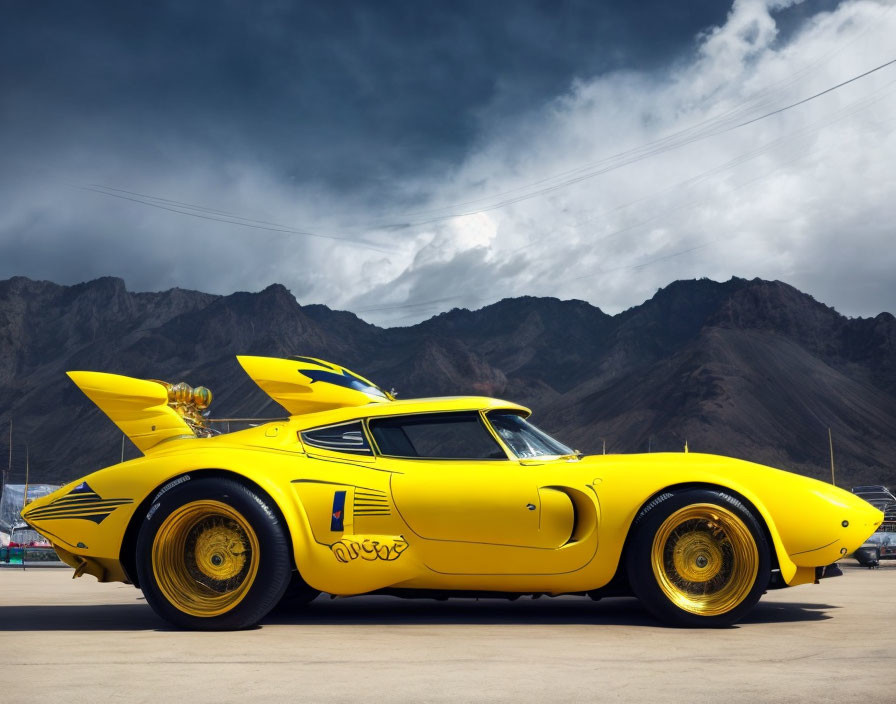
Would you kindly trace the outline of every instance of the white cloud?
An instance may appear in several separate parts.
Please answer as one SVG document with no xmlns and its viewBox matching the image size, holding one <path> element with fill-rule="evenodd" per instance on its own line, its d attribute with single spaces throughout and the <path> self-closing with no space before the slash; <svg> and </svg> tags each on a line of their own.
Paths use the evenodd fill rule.
<svg viewBox="0 0 896 704">
<path fill-rule="evenodd" d="M 698 37 L 692 59 L 658 75 L 622 72 L 575 84 L 568 94 L 511 127 L 501 124 L 449 183 L 436 184 L 433 206 L 462 201 L 460 213 L 502 202 L 620 162 L 606 157 L 650 144 L 695 125 L 696 141 L 486 213 L 497 234 L 489 240 L 470 240 L 455 221 L 432 225 L 442 270 L 456 275 L 461 256 L 476 249 L 489 274 L 453 292 L 452 305 L 480 306 L 505 296 L 527 294 L 583 298 L 612 312 L 638 303 L 675 278 L 743 276 L 785 280 L 850 314 L 871 314 L 894 307 L 896 299 L 896 171 L 896 64 L 801 106 L 742 127 L 730 128 L 814 94 L 892 59 L 896 20 L 892 4 L 867 0 L 842 4 L 835 12 L 815 14 L 785 44 L 778 41 L 772 10 L 792 3 L 737 0 L 725 24 Z M 396 282 L 414 303 L 417 280 L 436 277 L 432 257 L 403 266 L 392 264 Z M 371 313 L 379 322 L 428 316 L 433 309 L 412 307 Z M 720 134 L 703 135 L 715 124 Z M 388 295 L 388 281 L 376 294 Z"/>
</svg>

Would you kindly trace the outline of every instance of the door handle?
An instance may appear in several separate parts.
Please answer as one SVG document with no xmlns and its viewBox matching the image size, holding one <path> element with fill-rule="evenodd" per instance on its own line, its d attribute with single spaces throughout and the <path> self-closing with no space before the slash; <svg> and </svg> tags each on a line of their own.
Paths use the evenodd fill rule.
<svg viewBox="0 0 896 704">
<path fill-rule="evenodd" d="M 536 506 L 534 504 L 530 503 L 526 505 L 526 508 L 531 511 L 535 510 L 536 508 Z"/>
</svg>

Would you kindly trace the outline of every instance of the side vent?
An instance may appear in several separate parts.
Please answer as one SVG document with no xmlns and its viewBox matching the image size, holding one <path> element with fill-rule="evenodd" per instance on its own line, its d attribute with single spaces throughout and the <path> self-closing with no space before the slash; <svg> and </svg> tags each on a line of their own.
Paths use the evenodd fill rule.
<svg viewBox="0 0 896 704">
<path fill-rule="evenodd" d="M 373 516 L 387 516 L 391 515 L 390 506 L 386 492 L 378 490 L 356 487 L 354 491 L 353 512 L 356 517 Z"/>
</svg>

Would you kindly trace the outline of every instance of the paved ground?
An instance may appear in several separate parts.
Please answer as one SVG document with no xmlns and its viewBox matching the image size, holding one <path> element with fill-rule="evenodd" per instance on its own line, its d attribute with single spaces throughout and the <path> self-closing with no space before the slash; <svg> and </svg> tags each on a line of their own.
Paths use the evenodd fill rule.
<svg viewBox="0 0 896 704">
<path fill-rule="evenodd" d="M 70 569 L 0 569 L 0 650 L 3 667 L 0 701 L 7 703 L 65 701 L 74 703 L 119 700 L 123 702 L 350 701 L 513 701 L 557 701 L 752 702 L 895 702 L 896 694 L 896 563 L 874 571 L 845 566 L 845 577 L 767 594 L 748 620 L 734 628 L 714 631 L 685 631 L 660 627 L 631 599 L 613 599 L 596 603 L 577 598 L 501 601 L 409 601 L 386 598 L 319 599 L 300 615 L 271 617 L 256 631 L 218 634 L 170 631 L 151 611 L 135 589 L 121 585 L 99 585 L 90 576 L 72 582 Z"/>
</svg>

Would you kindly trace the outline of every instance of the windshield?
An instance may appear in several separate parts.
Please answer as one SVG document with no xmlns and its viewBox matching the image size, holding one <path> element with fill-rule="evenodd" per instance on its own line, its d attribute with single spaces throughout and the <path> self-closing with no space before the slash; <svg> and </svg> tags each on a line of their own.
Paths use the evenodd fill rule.
<svg viewBox="0 0 896 704">
<path fill-rule="evenodd" d="M 488 419 L 497 434 L 508 447 L 518 458 L 522 459 L 545 456 L 568 455 L 575 454 L 573 450 L 554 439 L 528 422 L 519 414 L 507 411 L 494 411 L 487 414 Z"/>
</svg>

